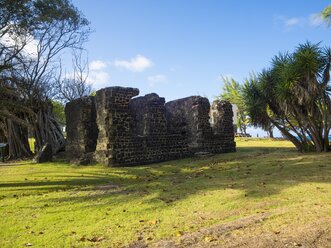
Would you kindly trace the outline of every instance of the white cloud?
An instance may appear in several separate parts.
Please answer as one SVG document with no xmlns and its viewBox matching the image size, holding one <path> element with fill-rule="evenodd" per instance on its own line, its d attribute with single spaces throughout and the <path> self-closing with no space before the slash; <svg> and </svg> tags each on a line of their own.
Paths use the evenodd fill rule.
<svg viewBox="0 0 331 248">
<path fill-rule="evenodd" d="M 107 67 L 107 63 L 103 61 L 99 60 L 93 60 L 89 65 L 89 69 L 92 70 L 101 70 L 106 68 Z"/>
<path fill-rule="evenodd" d="M 302 24 L 302 20 L 298 18 L 290 18 L 288 19 L 284 19 L 284 22 L 285 26 L 290 27 L 291 27 L 295 26 L 300 25 Z"/>
<path fill-rule="evenodd" d="M 107 62 L 100 60 L 93 60 L 89 65 L 89 72 L 87 80 L 87 82 L 93 85 L 93 87 L 97 89 L 107 86 L 107 83 L 109 83 L 110 77 L 109 73 L 106 70 L 108 66 Z"/>
<path fill-rule="evenodd" d="M 305 20 L 304 18 L 294 17 L 290 17 L 280 16 L 276 16 L 274 19 L 275 22 L 282 25 L 283 26 L 287 29 L 290 29 L 295 27 L 302 26 L 305 24 Z"/>
<path fill-rule="evenodd" d="M 153 87 L 158 84 L 161 83 L 167 82 L 166 81 L 167 79 L 165 75 L 161 74 L 156 74 L 158 75 L 153 75 L 148 77 L 147 80 L 148 78 L 149 84 L 152 88 Z"/>
<path fill-rule="evenodd" d="M 321 26 L 322 25 L 326 22 L 325 21 L 321 15 L 319 14 L 318 14 L 314 13 L 316 14 L 311 14 L 309 17 L 309 25 L 315 27 Z"/>
<path fill-rule="evenodd" d="M 28 37 L 23 37 L 17 36 L 13 33 L 9 35 L 9 33 L 6 33 L 5 35 L 0 38 L 0 43 L 1 43 L 8 47 L 11 46 L 13 47 L 16 46 L 20 48 L 23 44 L 25 44 L 22 51 L 23 54 L 31 58 L 36 58 L 37 56 L 37 51 L 38 41 L 33 38 L 32 36 Z"/>
<path fill-rule="evenodd" d="M 38 41 L 34 39 L 31 39 L 26 45 L 23 50 L 27 55 L 33 58 L 36 58 L 38 53 L 37 50 L 38 45 Z"/>
<path fill-rule="evenodd" d="M 86 78 L 86 83 L 91 84 L 93 89 L 97 90 L 101 88 L 106 87 L 109 83 L 110 79 L 110 75 L 106 70 L 108 66 L 106 62 L 99 60 L 93 60 L 89 65 L 88 70 L 84 71 L 81 75 L 77 75 L 76 76 L 74 72 L 66 73 L 64 78 L 73 79 L 78 76 L 83 76 L 81 77 Z"/>
<path fill-rule="evenodd" d="M 142 55 L 138 55 L 133 58 L 132 57 L 129 61 L 123 60 L 116 60 L 114 63 L 115 66 L 121 68 L 122 68 L 135 72 L 139 72 L 143 71 L 148 68 L 153 66 L 153 64 L 151 60 L 147 58 Z"/>
<path fill-rule="evenodd" d="M 103 71 L 92 71 L 94 70 L 88 72 L 88 74 L 84 72 L 81 76 L 84 78 L 86 78 L 86 83 L 91 84 L 93 88 L 98 89 L 99 89 L 106 86 L 109 81 L 110 77 L 110 76 L 107 72 Z M 65 78 L 69 79 L 73 79 L 78 76 L 73 73 L 75 72 L 70 72 L 72 73 L 67 73 L 65 74 Z"/>
<path fill-rule="evenodd" d="M 286 30 L 292 30 L 293 28 L 300 27 L 318 27 L 324 24 L 326 22 L 325 21 L 320 14 L 313 13 L 306 17 L 292 17 L 278 16 L 274 17 L 274 21 L 278 24 L 282 25 Z"/>
<path fill-rule="evenodd" d="M 90 71 L 87 79 L 87 83 L 92 84 L 94 88 L 99 89 L 106 86 L 110 79 L 110 75 L 107 72 L 103 71 L 92 71 L 94 70 Z"/>
</svg>

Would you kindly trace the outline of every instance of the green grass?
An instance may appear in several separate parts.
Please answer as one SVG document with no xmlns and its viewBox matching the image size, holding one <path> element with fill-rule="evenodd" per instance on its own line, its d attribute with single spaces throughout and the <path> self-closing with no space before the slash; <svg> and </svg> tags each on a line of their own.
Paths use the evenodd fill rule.
<svg viewBox="0 0 331 248">
<path fill-rule="evenodd" d="M 36 247 L 120 247 L 141 239 L 148 242 L 177 236 L 182 233 L 191 232 L 213 225 L 230 221 L 262 212 L 269 212 L 273 215 L 256 229 L 270 231 L 294 225 L 303 225 L 322 218 L 329 218 L 331 211 L 331 154 L 301 154 L 296 152 L 290 143 L 286 141 L 243 139 L 237 139 L 238 153 L 222 154 L 202 159 L 192 158 L 137 167 L 111 168 L 100 166 L 76 166 L 63 163 L 55 163 L 35 164 L 28 162 L 0 165 L 0 247 L 23 247 L 28 243 Z M 101 236 L 100 242 L 88 241 Z"/>
<path fill-rule="evenodd" d="M 33 138 L 29 138 L 28 140 L 30 148 L 30 149 L 34 154 L 34 145 L 35 139 Z"/>
</svg>

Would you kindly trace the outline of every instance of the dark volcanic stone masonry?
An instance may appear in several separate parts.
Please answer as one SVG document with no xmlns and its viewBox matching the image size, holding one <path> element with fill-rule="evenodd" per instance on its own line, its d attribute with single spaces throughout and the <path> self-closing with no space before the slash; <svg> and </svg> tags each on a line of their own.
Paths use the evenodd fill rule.
<svg viewBox="0 0 331 248">
<path fill-rule="evenodd" d="M 139 90 L 135 88 L 111 87 L 98 90 L 95 97 L 86 97 L 75 100 L 66 105 L 67 131 L 67 153 L 73 158 L 82 158 L 93 152 L 95 161 L 111 166 L 137 165 L 187 157 L 202 152 L 214 153 L 235 152 L 234 132 L 232 107 L 230 103 L 222 101 L 214 101 L 211 108 L 207 98 L 196 96 L 189 97 L 165 103 L 165 99 L 154 93 L 139 97 L 133 98 L 139 94 Z"/>
<path fill-rule="evenodd" d="M 96 124 L 96 116 L 95 99 L 92 95 L 88 97 L 83 97 L 72 101 L 66 104 L 65 108 L 66 122 L 66 130 L 67 134 L 66 143 L 66 149 L 67 153 L 72 157 L 78 157 L 85 153 L 95 152 L 96 147 L 97 143 L 98 133 L 98 128 Z"/>
</svg>

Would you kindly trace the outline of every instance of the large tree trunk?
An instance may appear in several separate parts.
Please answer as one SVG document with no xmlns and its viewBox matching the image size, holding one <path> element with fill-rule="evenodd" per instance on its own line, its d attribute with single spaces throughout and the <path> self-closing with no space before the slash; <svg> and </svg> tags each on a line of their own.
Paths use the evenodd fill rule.
<svg viewBox="0 0 331 248">
<path fill-rule="evenodd" d="M 270 125 L 267 130 L 267 131 L 269 138 L 274 138 L 273 131 L 273 127 Z"/>
<path fill-rule="evenodd" d="M 5 128 L 6 130 L 6 124 L 0 120 L 0 143 L 7 143 L 6 133 Z"/>
<path fill-rule="evenodd" d="M 243 129 L 243 132 L 246 137 L 247 135 L 247 128 L 246 124 L 244 124 L 242 125 Z"/>
<path fill-rule="evenodd" d="M 327 152 L 331 150 L 330 142 L 329 138 L 330 128 L 327 128 L 325 133 L 324 140 L 324 151 Z"/>
<path fill-rule="evenodd" d="M 8 119 L 6 122 L 7 129 L 6 134 L 7 132 L 7 138 L 9 153 L 9 159 L 25 158 L 30 157 L 31 157 L 32 154 L 30 148 L 28 138 L 28 128 L 18 124 Z"/>
<path fill-rule="evenodd" d="M 245 117 L 244 113 L 240 113 L 239 120 L 239 122 L 238 122 L 241 133 L 245 135 L 246 137 L 247 135 L 247 127 L 245 121 Z"/>
<path fill-rule="evenodd" d="M 278 123 L 271 120 L 272 123 L 281 131 L 283 135 L 289 139 L 295 146 L 299 152 L 303 152 L 304 150 L 303 144 L 294 136 L 287 130 L 282 126 L 278 124 Z"/>
<path fill-rule="evenodd" d="M 57 154 L 56 153 L 64 148 L 65 144 L 65 140 L 60 126 L 54 117 L 52 112 L 52 108 L 50 104 L 46 105 L 45 109 L 40 109 L 37 114 L 37 119 L 35 123 L 34 138 L 35 136 L 35 148 L 37 152 L 47 143 L 51 144 L 53 154 Z"/>
</svg>

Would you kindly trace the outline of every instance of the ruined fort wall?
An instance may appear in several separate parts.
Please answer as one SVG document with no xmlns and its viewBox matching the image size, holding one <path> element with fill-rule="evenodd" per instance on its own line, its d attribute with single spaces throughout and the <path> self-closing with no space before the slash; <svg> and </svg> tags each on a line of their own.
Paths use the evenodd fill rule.
<svg viewBox="0 0 331 248">
<path fill-rule="evenodd" d="M 96 116 L 95 101 L 94 97 L 90 96 L 91 97 L 85 97 L 74 100 L 66 104 L 65 108 L 66 122 L 67 123 L 66 128 L 67 136 L 66 145 L 66 149 L 67 153 L 72 157 L 78 156 L 78 157 L 82 154 L 93 152 L 95 151 L 97 143 L 98 132 L 98 128 L 96 124 Z"/>
<path fill-rule="evenodd" d="M 210 105 L 208 99 L 203 97 L 197 96 L 193 96 L 191 97 L 183 98 L 166 103 L 165 107 L 166 111 L 168 130 L 170 133 L 174 133 L 181 134 L 183 139 L 185 139 L 188 145 L 191 152 L 200 151 L 204 147 L 203 141 L 212 137 L 212 130 L 209 121 L 209 113 Z"/>
<path fill-rule="evenodd" d="M 139 94 L 139 90 L 134 88 L 110 87 L 97 91 L 95 98 L 91 97 L 88 104 L 83 100 L 79 99 L 67 104 L 66 112 L 68 123 L 67 127 L 68 133 L 75 133 L 67 137 L 68 151 L 77 149 L 76 156 L 82 155 L 88 151 L 83 149 L 89 141 L 83 137 L 85 133 L 98 131 L 97 141 L 94 137 L 95 150 L 94 157 L 97 162 L 111 166 L 134 165 L 157 162 L 186 157 L 199 152 L 206 152 L 215 153 L 235 151 L 231 104 L 224 102 L 213 103 L 212 109 L 207 98 L 195 96 L 172 101 L 165 104 L 165 100 L 154 93 L 139 97 L 132 98 Z M 83 108 L 85 113 L 96 111 L 96 118 L 89 118 L 79 113 Z M 212 125 L 210 123 L 210 110 L 213 114 Z M 89 125 L 85 124 L 85 119 L 92 121 Z M 77 127 L 76 131 L 72 130 Z"/>
<path fill-rule="evenodd" d="M 214 101 L 211 108 L 208 99 L 200 96 L 194 96 L 176 100 L 166 103 L 166 114 L 168 123 L 168 132 L 177 133 L 181 134 L 188 144 L 190 153 L 193 154 L 197 152 L 207 152 L 214 153 L 231 152 L 236 151 L 234 139 L 234 135 L 232 106 L 229 102 L 221 101 Z"/>
<path fill-rule="evenodd" d="M 113 165 L 132 165 L 157 162 L 162 161 L 181 158 L 187 155 L 187 144 L 182 140 L 181 136 L 174 134 L 168 134 L 165 115 L 165 99 L 153 93 L 145 96 L 131 99 L 128 105 L 129 113 L 131 117 L 131 122 L 130 129 L 124 142 L 123 137 L 117 140 L 116 144 L 121 146 L 117 151 L 113 160 Z"/>
<path fill-rule="evenodd" d="M 217 100 L 213 102 L 209 112 L 211 129 L 213 134 L 211 138 L 204 141 L 206 146 L 210 152 L 214 153 L 218 153 L 235 152 L 236 150 L 236 145 L 234 139 L 234 132 L 233 117 L 232 106 L 229 102 Z"/>
<path fill-rule="evenodd" d="M 96 98 L 95 96 L 97 115 L 96 121 L 99 129 L 99 133 L 97 142 L 95 158 L 100 163 L 108 165 L 116 164 L 118 160 L 120 160 L 123 155 L 122 151 L 126 151 L 133 145 L 131 139 L 130 141 L 131 135 L 130 125 L 132 122 L 132 116 L 130 115 L 128 106 L 131 98 L 139 94 L 139 90 L 135 88 L 113 87 L 109 87 L 96 92 Z M 130 156 L 130 153 L 126 154 Z"/>
</svg>

